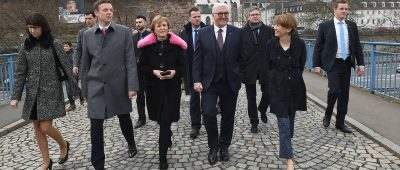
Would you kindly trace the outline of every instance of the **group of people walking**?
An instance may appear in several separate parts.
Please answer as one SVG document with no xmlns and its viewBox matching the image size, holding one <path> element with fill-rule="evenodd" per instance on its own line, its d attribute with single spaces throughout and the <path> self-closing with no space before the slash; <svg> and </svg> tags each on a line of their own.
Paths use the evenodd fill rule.
<svg viewBox="0 0 400 170">
<path fill-rule="evenodd" d="M 195 7 L 189 10 L 189 21 L 179 35 L 172 34 L 169 19 L 160 15 L 153 17 L 149 32 L 146 28 L 147 17 L 138 16 L 135 21 L 137 29 L 134 33 L 127 27 L 112 22 L 113 8 L 110 0 L 99 0 L 94 3 L 94 12 L 84 13 L 87 27 L 78 32 L 78 44 L 74 52 L 73 63 L 69 62 L 61 42 L 53 38 L 48 22 L 43 15 L 35 13 L 26 18 L 27 31 L 29 36 L 21 46 L 16 62 L 16 77 L 11 106 L 17 108 L 25 85 L 26 95 L 22 118 L 33 121 L 36 139 L 43 159 L 42 169 L 52 169 L 53 162 L 49 156 L 47 135 L 56 140 L 60 147 L 59 165 L 65 163 L 69 159 L 70 145 L 52 125 L 52 120 L 66 115 L 59 71 L 65 73 L 71 96 L 80 97 L 87 101 L 88 115 L 90 120 L 91 150 L 91 161 L 94 169 L 104 169 L 105 163 L 103 121 L 117 115 L 122 133 L 128 143 L 127 155 L 130 159 L 138 153 L 133 130 L 146 124 L 145 106 L 147 106 L 148 118 L 159 123 L 159 169 L 165 169 L 169 167 L 166 155 L 172 144 L 171 124 L 180 120 L 181 85 L 183 79 L 187 92 L 190 96 L 191 138 L 197 138 L 203 123 L 206 130 L 209 150 L 207 159 L 212 166 L 219 160 L 228 162 L 230 158 L 229 149 L 232 139 L 238 93 L 241 87 L 241 83 L 245 84 L 250 122 L 250 132 L 258 134 L 259 114 L 263 123 L 268 121 L 267 110 L 277 116 L 279 132 L 279 157 L 287 160 L 287 169 L 294 169 L 294 154 L 291 140 L 294 135 L 296 111 L 306 111 L 306 88 L 302 75 L 307 55 L 305 42 L 295 33 L 298 23 L 292 15 L 284 14 L 275 16 L 273 28 L 262 23 L 260 9 L 251 6 L 248 15 L 248 21 L 241 29 L 228 24 L 229 18 L 229 7 L 224 3 L 215 3 L 212 9 L 214 24 L 207 26 L 201 22 L 201 11 Z M 346 20 L 349 3 L 345 0 L 335 0 L 334 5 L 335 18 L 320 24 L 314 54 L 313 62 L 317 73 L 321 75 L 322 69 L 327 72 L 329 85 L 328 105 L 323 122 L 324 127 L 329 126 L 334 104 L 338 100 L 336 128 L 346 133 L 352 133 L 343 123 L 347 110 L 349 83 L 351 67 L 357 63 L 357 74 L 364 75 L 364 63 L 356 23 Z M 134 128 L 131 118 L 132 99 L 136 95 L 139 118 Z M 262 97 L 257 107 L 256 99 L 256 86 L 257 80 L 261 87 Z M 217 114 L 221 114 L 221 125 L 218 127 Z M 81 89 L 79 89 L 76 75 L 81 81 Z"/>
</svg>

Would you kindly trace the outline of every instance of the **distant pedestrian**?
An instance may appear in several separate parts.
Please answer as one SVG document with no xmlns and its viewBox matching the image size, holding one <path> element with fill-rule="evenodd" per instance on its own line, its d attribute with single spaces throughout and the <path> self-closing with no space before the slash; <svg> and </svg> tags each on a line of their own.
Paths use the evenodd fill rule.
<svg viewBox="0 0 400 170">
<path fill-rule="evenodd" d="M 157 121 L 160 127 L 159 136 L 159 149 L 160 169 L 168 169 L 168 165 L 166 157 L 168 148 L 172 145 L 171 136 L 172 138 L 171 123 L 179 121 L 180 115 L 181 87 L 181 79 L 184 73 L 184 65 L 183 50 L 187 49 L 187 45 L 181 38 L 169 31 L 170 26 L 169 19 L 160 15 L 158 15 L 153 18 L 151 25 L 151 29 L 152 33 L 139 41 L 138 46 L 141 50 L 142 54 L 141 61 L 141 71 L 146 81 L 145 85 L 147 98 L 146 99 L 149 117 L 150 120 Z"/>
<path fill-rule="evenodd" d="M 275 15 L 274 23 L 275 37 L 268 42 L 267 47 L 267 58 L 269 58 L 269 78 L 270 108 L 270 112 L 276 114 L 278 123 L 279 133 L 279 157 L 287 160 L 287 169 L 290 170 L 294 169 L 292 141 L 291 140 L 294 135 L 294 123 L 296 111 L 307 111 L 306 100 L 306 89 L 302 74 L 306 60 L 306 46 L 304 41 L 295 36 L 292 36 L 293 31 L 296 29 L 298 24 L 295 18 L 291 14 Z"/>
<path fill-rule="evenodd" d="M 355 67 L 356 62 L 358 66 L 356 72 L 360 76 L 364 75 L 364 61 L 362 48 L 361 48 L 358 30 L 356 23 L 346 19 L 349 8 L 348 0 L 335 0 L 334 5 L 334 11 L 335 17 L 328 21 L 319 24 L 318 32 L 314 50 L 313 61 L 314 70 L 317 74 L 322 75 L 324 69 L 327 73 L 328 77 L 328 86 L 329 88 L 327 100 L 327 106 L 325 111 L 325 115 L 323 119 L 323 126 L 328 128 L 332 115 L 334 106 L 337 100 L 336 130 L 337 129 L 345 133 L 353 133 L 344 123 L 345 117 L 347 113 L 349 99 L 349 95 L 351 71 L 351 67 Z"/>
<path fill-rule="evenodd" d="M 137 66 L 138 77 L 139 83 L 139 89 L 136 100 L 138 114 L 139 116 L 138 120 L 135 125 L 135 129 L 144 126 L 146 123 L 146 119 L 145 108 L 146 104 L 145 99 L 146 99 L 145 92 L 145 80 L 143 75 L 140 70 L 141 70 L 139 62 L 141 61 L 141 49 L 137 48 L 138 41 L 144 38 L 151 33 L 146 29 L 147 25 L 147 20 L 145 16 L 140 15 L 136 17 L 135 22 L 136 27 L 137 31 L 138 32 L 134 33 L 132 38 L 133 40 L 134 49 L 136 58 Z"/>
<path fill-rule="evenodd" d="M 70 111 L 74 111 L 76 109 L 75 100 L 73 97 L 71 92 L 72 92 L 69 85 L 69 81 L 67 80 L 64 81 L 64 82 L 67 93 L 68 101 L 69 99 L 69 104 L 70 104 L 66 111 L 68 112 Z M 64 50 L 67 54 L 67 58 L 71 65 L 73 64 L 73 53 L 74 51 L 72 47 L 72 43 L 69 41 L 64 41 L 63 44 Z M 78 83 L 78 80 L 77 76 L 72 75 L 74 76 L 73 77 Z"/>
<path fill-rule="evenodd" d="M 16 73 L 13 96 L 10 105 L 14 108 L 18 108 L 18 101 L 20 101 L 25 87 L 26 92 L 26 96 L 22 114 L 22 119 L 33 121 L 33 126 L 37 143 L 43 160 L 41 170 L 52 169 L 53 162 L 49 155 L 48 142 L 47 135 L 54 139 L 59 145 L 59 165 L 64 163 L 69 159 L 70 144 L 63 138 L 61 134 L 52 124 L 54 119 L 62 117 L 66 115 L 62 85 L 57 73 L 57 59 L 67 76 L 71 87 L 71 94 L 78 97 L 79 89 L 76 83 L 73 79 L 72 72 L 72 65 L 68 60 L 66 54 L 63 50 L 63 46 L 61 42 L 53 38 L 47 19 L 42 15 L 38 13 L 34 13 L 26 18 L 26 24 L 28 36 L 22 44 L 16 61 Z"/>
</svg>

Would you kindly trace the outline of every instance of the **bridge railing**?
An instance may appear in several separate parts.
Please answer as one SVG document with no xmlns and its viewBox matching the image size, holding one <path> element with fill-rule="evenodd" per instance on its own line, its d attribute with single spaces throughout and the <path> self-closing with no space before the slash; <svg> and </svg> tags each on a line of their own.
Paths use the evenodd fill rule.
<svg viewBox="0 0 400 170">
<path fill-rule="evenodd" d="M 10 99 L 13 91 L 14 78 L 14 74 L 15 66 L 13 60 L 13 59 L 16 55 L 16 53 L 12 54 L 0 54 L 0 101 L 6 100 Z"/>
<path fill-rule="evenodd" d="M 372 42 L 360 41 L 363 47 L 363 51 L 365 64 L 365 76 L 357 76 L 357 75 L 354 69 L 352 69 L 351 80 L 351 84 L 354 86 L 366 89 L 371 93 L 375 93 L 379 94 L 396 99 L 400 99 L 400 53 L 399 51 L 400 47 L 400 43 Z M 307 51 L 307 57 L 306 68 L 313 70 L 313 65 L 312 60 L 315 43 L 315 39 L 303 39 L 306 41 Z"/>
<path fill-rule="evenodd" d="M 362 41 L 365 64 L 365 75 L 360 77 L 356 75 L 355 71 L 352 68 L 351 84 L 361 88 L 368 89 L 370 93 L 376 93 L 396 99 L 400 99 L 400 53 L 398 49 L 400 48 L 400 43 L 370 42 Z M 14 77 L 14 71 L 15 67 L 13 59 L 17 54 L 0 54 L 0 101 L 10 99 L 13 91 Z M 315 39 L 303 39 L 306 41 L 307 49 L 307 57 L 306 68 L 312 70 L 313 68 L 312 61 Z"/>
</svg>

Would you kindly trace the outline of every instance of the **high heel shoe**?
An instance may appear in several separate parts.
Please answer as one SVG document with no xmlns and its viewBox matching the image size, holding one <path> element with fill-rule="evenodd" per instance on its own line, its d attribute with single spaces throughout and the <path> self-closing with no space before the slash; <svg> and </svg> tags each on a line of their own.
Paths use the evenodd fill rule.
<svg viewBox="0 0 400 170">
<path fill-rule="evenodd" d="M 52 168 L 53 162 L 51 158 L 50 161 L 47 167 L 47 168 L 44 169 L 48 170 L 52 170 Z"/>
<path fill-rule="evenodd" d="M 58 163 L 61 164 L 65 163 L 69 158 L 70 145 L 68 141 L 66 141 L 67 145 L 67 152 L 64 158 L 59 158 L 59 159 Z"/>
</svg>

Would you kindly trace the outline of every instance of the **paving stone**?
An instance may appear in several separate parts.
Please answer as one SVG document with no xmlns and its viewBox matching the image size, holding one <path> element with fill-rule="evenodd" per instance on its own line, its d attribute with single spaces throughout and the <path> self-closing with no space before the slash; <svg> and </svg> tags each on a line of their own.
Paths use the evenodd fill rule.
<svg viewBox="0 0 400 170">
<path fill-rule="evenodd" d="M 208 164 L 207 155 L 209 151 L 205 129 L 200 130 L 199 138 L 192 140 L 189 136 L 191 129 L 189 111 L 189 97 L 182 94 L 181 111 L 181 121 L 172 124 L 172 146 L 168 151 L 167 159 L 170 167 L 181 170 L 216 169 L 238 170 L 251 169 L 286 169 L 285 160 L 279 158 L 279 136 L 276 115 L 268 113 L 269 122 L 265 124 L 260 122 L 259 127 L 259 133 L 255 134 L 250 133 L 250 124 L 247 112 L 247 104 L 245 91 L 244 88 L 239 92 L 233 137 L 229 151 L 231 158 L 229 162 L 219 162 L 212 166 Z M 292 140 L 294 151 L 295 169 L 399 169 L 400 159 L 378 144 L 367 138 L 357 131 L 350 135 L 344 134 L 338 131 L 332 125 L 326 129 L 321 125 L 324 109 L 308 101 L 308 112 L 297 112 L 295 123 L 295 135 Z M 134 158 L 127 158 L 126 151 L 127 145 L 119 126 L 118 118 L 113 118 L 105 121 L 104 126 L 104 133 L 106 160 L 106 169 L 131 169 L 135 170 L 150 169 L 158 169 L 159 164 L 158 149 L 158 139 L 159 127 L 156 122 L 148 121 L 145 126 L 134 130 L 138 153 Z M 54 124 L 60 131 L 65 139 L 71 143 L 71 148 L 74 152 L 69 161 L 62 165 L 55 164 L 55 169 L 92 169 L 90 159 L 91 154 L 90 129 L 90 124 L 86 114 L 86 107 L 81 108 L 69 113 L 65 117 L 54 120 Z M 0 169 L 38 169 L 41 165 L 40 153 L 34 135 L 32 125 L 28 124 L 0 138 Z M 57 161 L 58 155 L 58 144 L 49 137 L 49 149 L 50 157 Z M 138 117 L 135 103 L 131 117 L 135 123 Z M 257 100 L 260 100 L 261 95 L 257 95 Z M 337 121 L 332 116 L 332 122 Z M 221 117 L 217 116 L 219 122 Z"/>
</svg>

